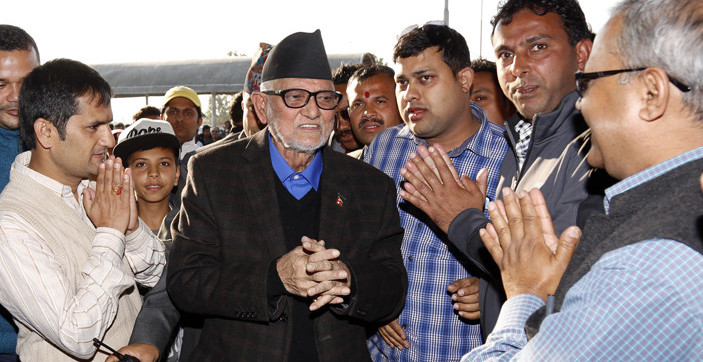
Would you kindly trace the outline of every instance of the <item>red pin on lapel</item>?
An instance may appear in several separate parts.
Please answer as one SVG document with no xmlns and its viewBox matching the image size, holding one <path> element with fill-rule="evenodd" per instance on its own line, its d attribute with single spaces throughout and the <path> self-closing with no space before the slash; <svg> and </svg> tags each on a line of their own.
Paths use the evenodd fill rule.
<svg viewBox="0 0 703 362">
<path fill-rule="evenodd" d="M 338 192 L 337 197 L 336 203 L 339 207 L 343 207 L 344 201 L 347 199 L 341 195 Z"/>
</svg>

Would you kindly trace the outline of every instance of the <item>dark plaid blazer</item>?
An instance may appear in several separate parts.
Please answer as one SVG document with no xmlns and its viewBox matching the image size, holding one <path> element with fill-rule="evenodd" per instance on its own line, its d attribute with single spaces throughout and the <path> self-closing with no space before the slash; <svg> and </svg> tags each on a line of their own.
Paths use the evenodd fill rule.
<svg viewBox="0 0 703 362">
<path fill-rule="evenodd" d="M 182 207 L 172 226 L 173 242 L 167 277 L 168 291 L 173 301 L 181 310 L 206 316 L 200 341 L 190 360 L 205 361 L 239 360 L 244 361 L 287 361 L 292 329 L 289 317 L 292 303 L 290 295 L 271 301 L 267 297 L 267 270 L 271 262 L 287 252 L 275 188 L 276 176 L 271 165 L 267 130 L 246 139 L 210 148 L 193 156 L 188 165 L 188 177 L 182 197 Z M 319 239 L 325 240 L 327 248 L 337 248 L 341 253 L 340 259 L 350 266 L 356 289 L 346 308 L 328 306 L 316 313 L 314 323 L 317 351 L 321 361 L 357 361 L 370 360 L 366 344 L 366 327 L 374 328 L 395 318 L 402 310 L 407 289 L 407 277 L 400 252 L 403 230 L 400 225 L 396 202 L 396 189 L 391 179 L 371 166 L 325 147 L 323 154 L 323 168 L 319 189 L 321 199 Z"/>
</svg>

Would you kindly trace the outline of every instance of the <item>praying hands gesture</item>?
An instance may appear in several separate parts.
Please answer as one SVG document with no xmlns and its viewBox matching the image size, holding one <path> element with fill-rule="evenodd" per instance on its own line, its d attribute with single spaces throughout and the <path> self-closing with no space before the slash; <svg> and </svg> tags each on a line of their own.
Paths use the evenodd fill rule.
<svg viewBox="0 0 703 362">
<path fill-rule="evenodd" d="M 277 268 L 281 281 L 288 292 L 299 296 L 311 298 L 312 302 L 309 308 L 312 312 L 328 304 L 342 304 L 345 297 L 351 293 L 350 287 L 351 283 L 349 269 L 342 261 L 338 260 L 340 253 L 337 249 L 326 249 L 323 240 L 318 241 L 307 237 L 301 237 L 302 246 L 297 247 L 281 257 L 277 263 Z"/>
<path fill-rule="evenodd" d="M 528 193 L 523 191 L 518 195 L 507 187 L 503 191 L 503 202 L 499 201 L 489 203 L 488 208 L 492 222 L 479 231 L 484 244 L 500 269 L 507 298 L 526 293 L 535 295 L 546 301 L 548 295 L 553 295 L 578 243 L 581 233 L 580 229 L 574 226 L 567 228 L 559 239 L 556 235 L 544 198 L 538 189 L 533 189 Z"/>
<path fill-rule="evenodd" d="M 139 227 L 138 214 L 130 169 L 123 169 L 121 159 L 111 156 L 99 165 L 95 190 L 88 188 L 84 189 L 83 202 L 86 213 L 96 227 L 110 227 L 128 235 Z"/>
<path fill-rule="evenodd" d="M 399 191 L 400 196 L 427 214 L 441 230 L 447 233 L 450 225 L 456 216 L 466 209 L 475 208 L 482 210 L 485 202 L 487 186 L 487 172 L 484 168 L 478 173 L 476 182 L 472 181 L 467 175 L 458 175 L 457 171 L 448 155 L 439 145 L 427 148 L 423 146 L 418 146 L 417 154 L 411 154 L 410 159 L 401 170 L 401 174 L 407 181 L 404 185 L 404 190 Z"/>
</svg>

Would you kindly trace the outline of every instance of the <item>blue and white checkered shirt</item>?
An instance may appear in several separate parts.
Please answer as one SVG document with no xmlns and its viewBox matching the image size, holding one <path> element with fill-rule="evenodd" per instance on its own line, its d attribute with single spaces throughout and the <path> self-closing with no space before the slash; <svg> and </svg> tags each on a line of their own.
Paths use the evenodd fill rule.
<svg viewBox="0 0 703 362">
<path fill-rule="evenodd" d="M 430 220 L 425 215 L 398 196 L 401 225 L 405 230 L 401 249 L 408 275 L 409 285 L 405 307 L 398 320 L 408 336 L 411 348 L 402 350 L 390 348 L 378 334 L 371 337 L 368 344 L 372 358 L 376 361 L 456 361 L 472 348 L 482 343 L 479 324 L 465 324 L 454 311 L 450 294 L 446 290 L 447 285 L 459 279 L 471 276 L 449 250 L 447 246 L 423 220 Z M 478 131 L 458 148 L 448 153 L 460 174 L 466 174 L 473 180 L 482 168 L 488 168 L 488 198 L 493 200 L 498 182 L 500 166 L 508 147 L 502 128 L 486 120 L 484 111 L 472 103 L 472 114 L 482 122 Z M 424 140 L 416 138 L 409 130 L 407 126 L 401 125 L 386 130 L 378 135 L 365 154 L 365 161 L 384 172 L 394 179 L 398 188 L 403 180 L 400 170 L 419 144 L 427 145 Z"/>
<path fill-rule="evenodd" d="M 528 344 L 524 332 L 525 320 L 545 303 L 535 295 L 523 294 L 509 299 L 503 306 L 497 325 L 485 344 L 471 351 L 461 361 L 510 360 L 562 360 L 577 361 L 622 360 L 645 361 L 703 361 L 703 255 L 683 244 L 672 240 L 649 239 L 617 249 L 603 255 L 593 266 L 590 271 L 567 292 L 561 311 L 545 318 L 537 335 Z M 703 157 L 702 147 L 659 164 L 625 179 L 606 190 L 605 211 L 609 211 L 609 199 L 655 178 L 683 164 Z"/>
</svg>

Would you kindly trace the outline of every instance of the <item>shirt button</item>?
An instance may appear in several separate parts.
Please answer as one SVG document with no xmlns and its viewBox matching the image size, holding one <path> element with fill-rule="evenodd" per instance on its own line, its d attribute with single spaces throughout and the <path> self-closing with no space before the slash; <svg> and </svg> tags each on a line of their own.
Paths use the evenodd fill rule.
<svg viewBox="0 0 703 362">
<path fill-rule="evenodd" d="M 413 261 L 413 257 L 412 256 L 408 256 L 408 260 L 411 261 Z"/>
<path fill-rule="evenodd" d="M 301 177 L 299 175 L 295 175 L 293 178 L 296 180 L 297 180 Z"/>
<path fill-rule="evenodd" d="M 406 329 L 407 327 L 406 323 L 405 325 L 404 323 L 402 326 L 403 329 Z"/>
</svg>

